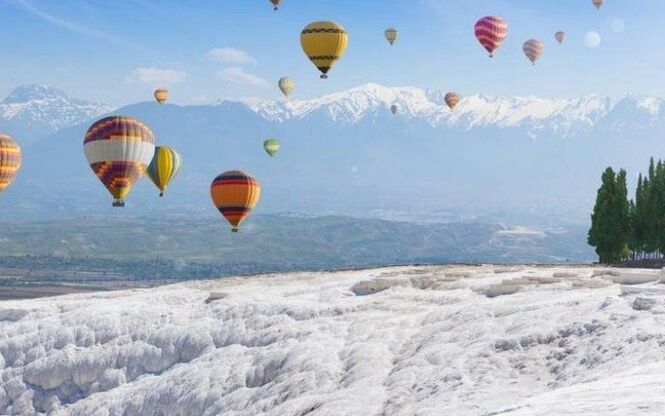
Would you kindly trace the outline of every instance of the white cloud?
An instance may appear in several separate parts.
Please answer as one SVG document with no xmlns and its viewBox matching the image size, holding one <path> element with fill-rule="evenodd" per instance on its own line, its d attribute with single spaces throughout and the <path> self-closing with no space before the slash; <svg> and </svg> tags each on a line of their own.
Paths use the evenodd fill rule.
<svg viewBox="0 0 665 416">
<path fill-rule="evenodd" d="M 224 47 L 222 48 L 215 48 L 210 50 L 206 55 L 209 60 L 225 64 L 236 65 L 255 64 L 256 60 L 244 50 L 228 47 Z"/>
<path fill-rule="evenodd" d="M 132 83 L 136 82 L 150 84 L 155 86 L 162 85 L 169 85 L 181 82 L 186 78 L 186 72 L 173 69 L 150 67 L 140 67 L 135 69 L 132 73 L 125 78 L 126 82 Z"/>
<path fill-rule="evenodd" d="M 237 66 L 233 67 L 226 68 L 217 72 L 216 75 L 221 80 L 231 83 L 245 85 L 255 87 L 260 87 L 269 86 L 268 82 L 264 79 L 258 76 L 248 73 L 242 68 Z"/>
</svg>

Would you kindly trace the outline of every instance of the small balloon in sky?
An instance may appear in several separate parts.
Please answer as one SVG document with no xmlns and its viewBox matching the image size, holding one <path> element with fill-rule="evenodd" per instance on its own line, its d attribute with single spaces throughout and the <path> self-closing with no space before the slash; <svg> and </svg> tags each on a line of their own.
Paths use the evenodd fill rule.
<svg viewBox="0 0 665 416">
<path fill-rule="evenodd" d="M 599 46 L 601 42 L 601 37 L 599 33 L 595 31 L 590 31 L 585 34 L 584 42 L 586 47 L 591 48 L 595 48 Z"/>
<path fill-rule="evenodd" d="M 617 33 L 621 33 L 625 31 L 625 23 L 623 19 L 619 18 L 614 18 L 612 21 L 611 26 L 612 30 Z"/>
</svg>

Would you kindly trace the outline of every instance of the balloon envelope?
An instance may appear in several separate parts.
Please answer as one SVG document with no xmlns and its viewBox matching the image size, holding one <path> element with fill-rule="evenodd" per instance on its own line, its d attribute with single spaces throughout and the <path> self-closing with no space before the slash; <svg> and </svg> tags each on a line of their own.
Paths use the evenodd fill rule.
<svg viewBox="0 0 665 416">
<path fill-rule="evenodd" d="M 284 95 L 286 97 L 288 97 L 295 88 L 295 82 L 292 78 L 288 77 L 284 77 L 279 80 L 278 85 L 281 91 Z"/>
<path fill-rule="evenodd" d="M 386 39 L 392 46 L 394 43 L 398 38 L 399 34 L 397 30 L 393 28 L 389 28 L 385 30 L 384 35 Z"/>
<path fill-rule="evenodd" d="M 155 150 L 152 160 L 146 170 L 146 174 L 160 191 L 160 197 L 163 195 L 171 181 L 177 176 L 181 168 L 181 156 L 174 150 L 167 146 L 157 146 Z"/>
<path fill-rule="evenodd" d="M 310 60 L 319 70 L 322 73 L 321 78 L 326 79 L 329 71 L 338 61 L 343 55 L 348 44 L 348 36 L 346 31 L 343 26 L 335 22 L 329 21 L 317 21 L 306 26 L 301 33 L 301 45 L 303 50 Z"/>
<path fill-rule="evenodd" d="M 564 41 L 566 37 L 566 33 L 562 31 L 558 31 L 560 32 L 555 33 L 555 39 L 559 42 L 557 43 L 562 44 Z"/>
<path fill-rule="evenodd" d="M 454 92 L 450 92 L 446 94 L 444 98 L 446 103 L 451 110 L 454 110 L 455 108 L 458 104 L 461 98 L 460 95 Z"/>
<path fill-rule="evenodd" d="M 279 140 L 275 139 L 268 139 L 264 141 L 264 149 L 268 154 L 268 155 L 272 157 L 276 154 L 277 154 L 281 147 Z"/>
<path fill-rule="evenodd" d="M 492 57 L 494 52 L 504 41 L 508 32 L 508 25 L 505 20 L 500 17 L 492 16 L 489 16 L 479 19 L 475 26 L 475 35 L 479 42 L 488 52 L 490 57 Z"/>
<path fill-rule="evenodd" d="M 392 113 L 392 114 L 396 114 L 398 111 L 398 106 L 394 104 L 392 105 L 391 105 L 390 109 Z"/>
<path fill-rule="evenodd" d="M 155 150 L 155 142 L 153 133 L 146 124 L 137 119 L 124 116 L 110 116 L 95 122 L 88 130 L 84 139 L 84 151 L 89 164 L 95 174 L 114 198 L 113 206 L 124 206 L 124 199 L 130 191 L 134 183 L 142 176 L 153 157 Z"/>
<path fill-rule="evenodd" d="M 250 214 L 257 204 L 260 198 L 261 190 L 259 182 L 251 175 L 243 171 L 235 170 L 225 172 L 217 176 L 213 181 L 211 185 L 211 197 L 215 206 L 231 225 L 233 232 L 238 232 L 239 226 Z"/>
<path fill-rule="evenodd" d="M 156 89 L 154 93 L 155 100 L 160 104 L 164 103 L 168 100 L 169 94 L 168 90 L 164 89 Z"/>
<path fill-rule="evenodd" d="M 17 173 L 21 166 L 22 158 L 20 146 L 8 135 L 4 134 L 0 134 L 0 193 L 4 191 L 13 181 L 15 178 Z"/>
<path fill-rule="evenodd" d="M 599 9 L 604 5 L 605 1 L 606 0 L 592 0 L 592 4 L 598 9 Z"/>
<path fill-rule="evenodd" d="M 542 55 L 544 51 L 544 45 L 540 40 L 530 39 L 523 44 L 523 50 L 528 59 L 535 65 L 535 63 Z"/>
</svg>

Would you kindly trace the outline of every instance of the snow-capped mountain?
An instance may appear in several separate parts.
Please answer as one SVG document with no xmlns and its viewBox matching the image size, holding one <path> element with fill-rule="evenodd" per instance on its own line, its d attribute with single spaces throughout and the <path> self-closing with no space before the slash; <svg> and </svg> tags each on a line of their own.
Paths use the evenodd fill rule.
<svg viewBox="0 0 665 416">
<path fill-rule="evenodd" d="M 57 89 L 45 86 L 33 85 L 23 85 L 16 88 L 0 101 L 0 127 L 14 136 L 22 144 L 29 144 L 33 141 L 59 130 L 96 117 L 111 111 L 111 107 L 101 104 L 68 97 L 65 93 Z"/>
<path fill-rule="evenodd" d="M 399 108 L 398 117 L 423 120 L 433 127 L 437 126 L 466 129 L 493 127 L 502 128 L 525 128 L 532 137 L 542 132 L 549 132 L 565 136 L 569 136 L 601 124 L 616 111 L 627 117 L 624 124 L 629 125 L 635 116 L 640 116 L 649 123 L 658 122 L 664 100 L 649 97 L 627 96 L 616 101 L 607 97 L 591 96 L 574 99 L 553 100 L 534 97 L 493 97 L 482 95 L 473 95 L 462 99 L 455 111 L 450 111 L 444 103 L 445 91 L 429 90 L 410 87 L 387 87 L 375 84 L 367 85 L 309 100 L 279 100 L 250 105 L 254 110 L 267 120 L 281 122 L 323 116 L 340 123 L 352 124 L 387 116 L 390 107 L 394 104 Z"/>
<path fill-rule="evenodd" d="M 632 271 L 578 267 L 413 266 L 328 273 L 313 272 L 193 282 L 145 290 L 91 293 L 37 300 L 7 301 L 0 304 L 0 413 L 14 415 L 99 415 L 366 416 L 371 415 L 400 416 L 425 415 L 506 416 L 661 416 L 665 410 L 663 375 L 665 368 L 665 294 L 656 271 Z"/>
</svg>

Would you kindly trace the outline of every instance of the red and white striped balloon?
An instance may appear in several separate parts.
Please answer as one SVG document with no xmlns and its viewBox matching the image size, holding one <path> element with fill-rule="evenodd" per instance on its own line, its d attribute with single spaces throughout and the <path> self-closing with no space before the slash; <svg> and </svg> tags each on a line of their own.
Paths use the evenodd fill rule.
<svg viewBox="0 0 665 416">
<path fill-rule="evenodd" d="M 475 26 L 475 33 L 476 37 L 482 46 L 489 52 L 489 56 L 492 57 L 494 52 L 504 41 L 508 32 L 508 25 L 505 20 L 500 17 L 492 16 L 487 16 L 478 21 Z"/>
<path fill-rule="evenodd" d="M 535 65 L 535 63 L 542 55 L 544 51 L 544 45 L 541 41 L 533 39 L 529 39 L 531 40 L 526 41 L 523 46 L 523 50 L 525 54 L 531 62 Z"/>
</svg>

